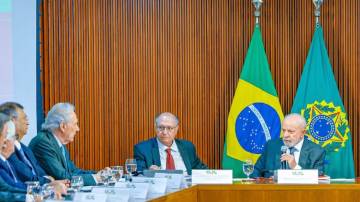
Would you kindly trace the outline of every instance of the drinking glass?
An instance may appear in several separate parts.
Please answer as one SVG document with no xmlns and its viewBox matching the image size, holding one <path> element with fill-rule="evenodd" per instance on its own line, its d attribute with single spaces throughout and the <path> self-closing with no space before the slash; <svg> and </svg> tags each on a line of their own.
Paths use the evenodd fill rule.
<svg viewBox="0 0 360 202">
<path fill-rule="evenodd" d="M 80 191 L 81 187 L 83 187 L 84 183 L 83 177 L 81 176 L 72 176 L 71 181 L 71 187 L 76 191 Z"/>
<path fill-rule="evenodd" d="M 118 182 L 122 178 L 124 170 L 123 171 L 123 166 L 111 166 L 111 171 L 113 179 Z"/>
<path fill-rule="evenodd" d="M 101 179 L 105 186 L 108 186 L 109 184 L 109 182 L 112 177 L 112 175 L 111 170 L 105 169 L 104 169 L 100 171 L 100 175 Z"/>
<path fill-rule="evenodd" d="M 134 159 L 127 159 L 125 163 L 126 172 L 127 172 L 130 178 L 130 182 L 132 178 L 132 173 L 136 172 L 137 168 L 136 160 Z"/>
<path fill-rule="evenodd" d="M 41 189 L 40 183 L 37 181 L 29 181 L 24 183 L 27 185 L 27 192 L 26 199 L 29 201 L 41 201 L 43 198 L 42 194 Z"/>
<path fill-rule="evenodd" d="M 243 167 L 243 171 L 246 176 L 247 176 L 247 180 L 251 179 L 250 178 L 249 176 L 253 173 L 254 167 L 252 160 L 248 159 L 244 162 Z"/>
</svg>

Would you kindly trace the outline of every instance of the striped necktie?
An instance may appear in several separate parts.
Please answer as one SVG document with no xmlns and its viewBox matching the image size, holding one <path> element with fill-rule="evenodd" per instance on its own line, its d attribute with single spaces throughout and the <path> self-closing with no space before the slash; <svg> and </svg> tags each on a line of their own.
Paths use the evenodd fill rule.
<svg viewBox="0 0 360 202">
<path fill-rule="evenodd" d="M 13 178 L 16 184 L 18 181 L 12 168 L 12 167 L 6 159 L 5 162 L 8 167 Z"/>
<path fill-rule="evenodd" d="M 29 160 L 26 156 L 22 148 L 19 150 L 19 151 L 23 159 L 27 165 L 31 168 L 33 175 L 36 175 L 36 173 L 34 169 L 34 168 Z"/>
</svg>

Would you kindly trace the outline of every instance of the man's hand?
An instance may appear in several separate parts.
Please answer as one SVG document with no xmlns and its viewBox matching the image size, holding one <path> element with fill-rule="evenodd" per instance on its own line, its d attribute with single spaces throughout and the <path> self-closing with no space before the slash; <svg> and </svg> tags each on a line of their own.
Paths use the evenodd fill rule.
<svg viewBox="0 0 360 202">
<path fill-rule="evenodd" d="M 290 168 L 293 169 L 295 168 L 297 164 L 295 160 L 295 157 L 293 155 L 287 154 L 282 154 L 281 158 L 280 158 L 282 163 L 282 161 L 287 161 L 288 163 Z"/>
<path fill-rule="evenodd" d="M 160 170 L 161 168 L 159 166 L 155 165 L 151 165 L 149 168 L 149 170 Z"/>
<path fill-rule="evenodd" d="M 14 146 L 14 142 L 15 141 L 6 139 L 1 149 L 1 154 L 7 159 L 9 158 L 11 154 L 13 154 L 15 150 Z"/>
</svg>

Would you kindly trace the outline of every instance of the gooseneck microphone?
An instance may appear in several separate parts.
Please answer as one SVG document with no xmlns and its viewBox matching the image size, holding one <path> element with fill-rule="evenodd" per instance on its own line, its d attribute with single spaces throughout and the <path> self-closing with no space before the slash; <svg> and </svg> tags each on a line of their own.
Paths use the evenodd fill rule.
<svg viewBox="0 0 360 202">
<path fill-rule="evenodd" d="M 281 155 L 286 154 L 288 147 L 286 145 L 282 145 L 284 146 L 281 146 L 281 154 L 283 154 Z M 286 167 L 287 161 L 282 161 L 281 164 L 281 169 L 287 169 L 287 165 Z"/>
</svg>

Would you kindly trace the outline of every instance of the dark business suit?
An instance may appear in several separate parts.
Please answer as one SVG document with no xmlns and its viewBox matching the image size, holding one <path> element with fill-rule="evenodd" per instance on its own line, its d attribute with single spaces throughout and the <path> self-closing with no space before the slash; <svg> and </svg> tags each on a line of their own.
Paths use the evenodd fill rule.
<svg viewBox="0 0 360 202">
<path fill-rule="evenodd" d="M 267 142 L 265 146 L 265 150 L 255 164 L 254 171 L 251 177 L 269 177 L 273 175 L 274 170 L 280 169 L 281 165 L 280 159 L 281 155 L 281 148 L 284 144 L 282 139 L 275 139 Z M 324 174 L 324 166 L 325 150 L 318 145 L 304 138 L 304 141 L 300 153 L 298 165 L 303 169 L 318 169 L 320 174 Z"/>
<path fill-rule="evenodd" d="M 24 189 L 20 189 L 11 186 L 6 183 L 3 178 L 0 177 L 0 202 L 12 202 L 25 201 L 25 195 L 26 191 Z"/>
<path fill-rule="evenodd" d="M 10 162 L 9 163 L 11 170 L 10 169 L 6 162 L 1 159 L 0 160 L 0 176 L 6 183 L 12 187 L 15 187 L 24 190 L 26 190 L 26 186 L 25 183 L 23 183 L 17 175 L 16 172 L 15 168 L 12 166 Z M 17 181 L 16 182 L 13 176 L 14 175 Z M 11 171 L 12 169 L 12 173 Z"/>
<path fill-rule="evenodd" d="M 156 138 L 152 138 L 148 140 L 140 143 L 134 146 L 134 157 L 137 163 L 137 170 L 140 171 L 147 169 L 152 165 L 156 165 L 160 167 L 161 163 L 158 144 Z M 185 140 L 175 139 L 178 148 L 181 156 L 184 162 L 188 174 L 191 175 L 192 169 L 207 169 L 208 167 L 204 164 L 201 161 L 197 156 L 195 146 L 190 142 Z"/>
<path fill-rule="evenodd" d="M 43 176 L 47 176 L 47 175 L 40 165 L 38 161 L 36 159 L 32 151 L 28 147 L 21 143 L 20 144 L 25 156 L 31 164 L 34 169 L 35 173 L 35 176 L 33 173 L 31 168 L 26 162 L 26 161 L 23 156 L 17 148 L 15 146 L 15 152 L 10 156 L 8 160 L 12 164 L 16 171 L 17 175 L 20 179 L 20 180 L 24 182 L 29 181 L 39 181 L 41 185 L 49 182 L 51 181 Z"/>
<path fill-rule="evenodd" d="M 51 132 L 47 131 L 41 131 L 37 136 L 33 138 L 29 145 L 30 148 L 33 152 L 35 156 L 46 173 L 58 180 L 64 179 L 68 179 L 70 180 L 72 176 L 79 175 L 83 176 L 84 181 L 84 185 L 97 185 L 92 175 L 96 172 L 87 170 L 82 170 L 76 167 L 70 158 L 70 157 L 68 152 L 64 144 L 65 152 L 65 159 L 62 153 L 61 147 L 58 144 L 54 136 Z"/>
</svg>

